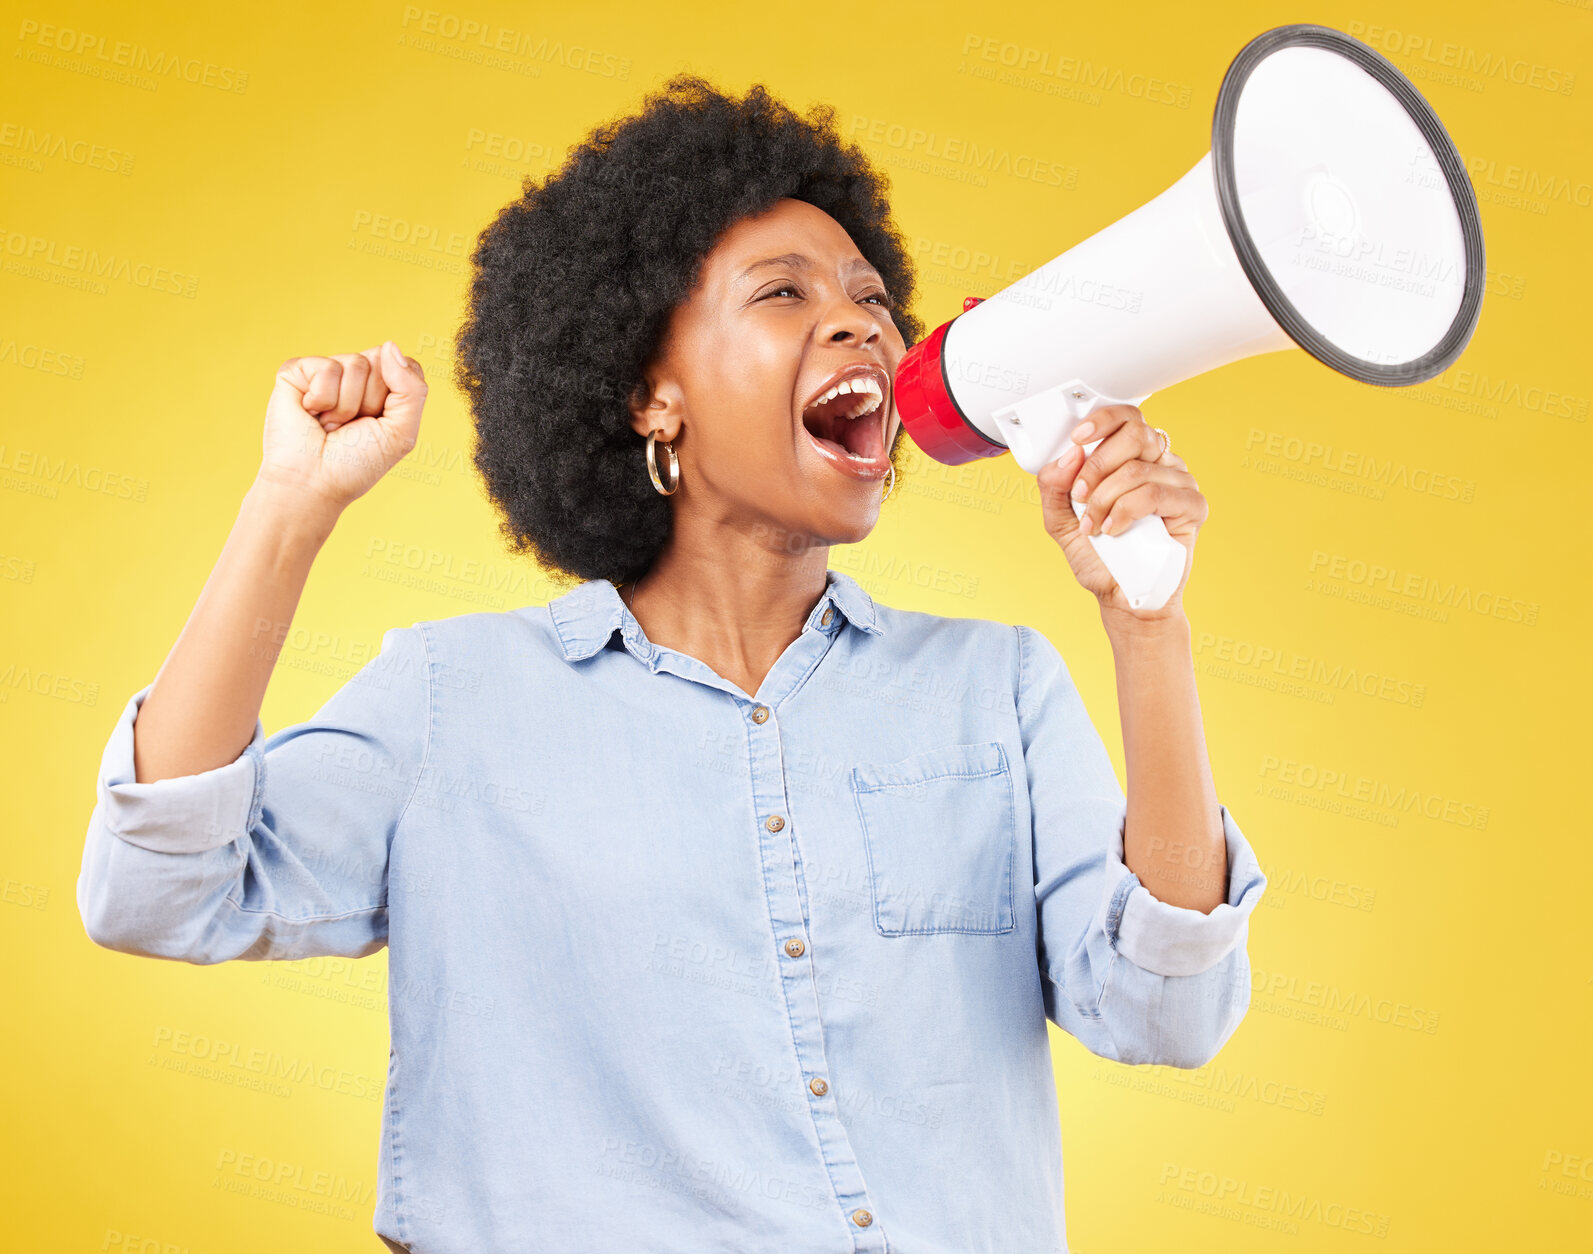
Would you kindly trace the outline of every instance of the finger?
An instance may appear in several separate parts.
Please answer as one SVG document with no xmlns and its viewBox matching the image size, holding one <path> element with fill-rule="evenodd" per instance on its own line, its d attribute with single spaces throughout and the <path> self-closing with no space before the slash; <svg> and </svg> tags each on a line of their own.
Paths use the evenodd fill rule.
<svg viewBox="0 0 1593 1254">
<path fill-rule="evenodd" d="M 301 382 L 302 392 L 301 406 L 310 414 L 318 415 L 331 408 L 337 401 L 341 381 L 342 365 L 330 357 L 312 356 L 293 359 L 293 372 Z"/>
<path fill-rule="evenodd" d="M 342 368 L 336 401 L 332 408 L 321 416 L 323 420 L 342 424 L 358 416 L 369 370 L 369 364 L 361 354 L 334 354 L 333 358 Z"/>
<path fill-rule="evenodd" d="M 1124 404 L 1110 404 L 1102 407 L 1092 412 L 1072 430 L 1069 438 L 1076 444 L 1084 445 L 1104 438 L 1140 412 L 1135 406 Z"/>
<path fill-rule="evenodd" d="M 381 414 L 390 390 L 383 379 L 379 358 L 382 349 L 379 347 L 363 350 L 360 355 L 368 363 L 369 371 L 359 409 L 359 416 L 377 416 Z"/>
<path fill-rule="evenodd" d="M 1172 451 L 1170 437 L 1165 437 L 1160 429 L 1147 423 L 1146 436 L 1150 447 L 1144 456 L 1149 460 L 1181 469 L 1187 468 L 1184 460 Z"/>
<path fill-rule="evenodd" d="M 1056 511 L 1063 517 L 1073 517 L 1073 512 L 1068 506 L 1070 488 L 1074 481 L 1084 456 L 1081 447 L 1069 443 L 1057 458 L 1046 463 L 1037 474 L 1037 485 L 1040 491 L 1042 507 L 1050 511 Z"/>
<path fill-rule="evenodd" d="M 1124 421 L 1098 444 L 1085 460 L 1074 483 L 1071 494 L 1074 501 L 1084 500 L 1092 495 L 1096 487 L 1120 467 L 1132 461 L 1141 459 L 1144 452 L 1144 443 L 1140 433 L 1141 421 Z"/>
<path fill-rule="evenodd" d="M 1140 518 L 1152 515 L 1161 516 L 1171 532 L 1185 524 L 1202 525 L 1210 512 L 1206 497 L 1189 487 L 1153 479 L 1128 490 L 1116 499 L 1102 522 L 1100 534 L 1120 534 Z"/>
<path fill-rule="evenodd" d="M 1125 403 L 1110 403 L 1092 411 L 1074 432 L 1080 443 L 1085 443 L 1102 438 L 1140 415 L 1140 411 L 1136 406 Z"/>
<path fill-rule="evenodd" d="M 1081 528 L 1087 532 L 1098 531 L 1115 505 L 1122 497 L 1144 485 L 1157 484 L 1167 487 L 1188 489 L 1193 487 L 1193 478 L 1185 472 L 1137 458 L 1128 461 L 1115 470 L 1097 485 L 1084 502 L 1085 509 L 1080 521 Z"/>
</svg>

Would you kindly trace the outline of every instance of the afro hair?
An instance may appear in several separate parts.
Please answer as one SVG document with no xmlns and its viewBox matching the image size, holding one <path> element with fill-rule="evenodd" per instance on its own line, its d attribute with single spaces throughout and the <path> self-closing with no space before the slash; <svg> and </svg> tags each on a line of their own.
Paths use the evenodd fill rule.
<svg viewBox="0 0 1593 1254">
<path fill-rule="evenodd" d="M 476 241 L 465 319 L 455 339 L 454 381 L 469 398 L 475 429 L 473 455 L 511 550 L 575 579 L 631 580 L 644 575 L 671 534 L 671 506 L 646 473 L 645 440 L 631 428 L 630 397 L 645 399 L 644 368 L 656 353 L 672 312 L 695 287 L 704 259 L 727 228 L 787 197 L 813 204 L 835 219 L 880 274 L 891 297 L 893 321 L 909 347 L 922 337 L 922 325 L 909 311 L 916 281 L 909 249 L 889 216 L 888 182 L 859 147 L 839 137 L 833 105 L 816 105 L 804 119 L 756 84 L 738 101 L 694 73 L 679 73 L 645 97 L 641 113 L 596 127 L 540 185 L 528 175 L 519 198 L 503 208 Z M 891 458 L 904 446 L 899 430 Z"/>
</svg>

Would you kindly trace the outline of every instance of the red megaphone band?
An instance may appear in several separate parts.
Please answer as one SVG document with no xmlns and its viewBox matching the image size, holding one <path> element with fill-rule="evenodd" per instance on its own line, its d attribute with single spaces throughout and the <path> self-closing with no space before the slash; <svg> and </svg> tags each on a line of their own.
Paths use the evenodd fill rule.
<svg viewBox="0 0 1593 1254">
<path fill-rule="evenodd" d="M 893 386 L 897 412 L 912 441 L 929 457 L 942 464 L 960 464 L 980 458 L 996 456 L 1008 452 L 1007 446 L 990 441 L 964 417 L 948 389 L 941 349 L 951 322 L 947 322 L 909 349 L 900 362 Z M 964 313 L 984 298 L 971 296 L 964 299 Z"/>
</svg>

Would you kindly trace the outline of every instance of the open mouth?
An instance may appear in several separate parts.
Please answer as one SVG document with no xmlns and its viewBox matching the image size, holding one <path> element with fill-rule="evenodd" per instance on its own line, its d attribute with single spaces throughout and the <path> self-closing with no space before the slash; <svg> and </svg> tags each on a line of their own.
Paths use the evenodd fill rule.
<svg viewBox="0 0 1593 1254">
<path fill-rule="evenodd" d="M 802 413 L 803 425 L 817 447 L 832 460 L 838 460 L 844 469 L 849 463 L 859 471 L 883 474 L 886 467 L 884 440 L 884 398 L 877 380 L 866 374 L 843 380 L 814 400 Z"/>
</svg>

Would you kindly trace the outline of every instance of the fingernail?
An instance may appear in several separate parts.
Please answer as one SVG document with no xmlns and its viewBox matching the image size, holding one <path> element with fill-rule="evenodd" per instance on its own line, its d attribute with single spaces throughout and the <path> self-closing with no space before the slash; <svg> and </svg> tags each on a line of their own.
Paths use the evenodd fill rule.
<svg viewBox="0 0 1593 1254">
<path fill-rule="evenodd" d="M 1101 521 L 1100 533 L 1105 534 L 1111 532 L 1112 522 L 1112 518 L 1109 516 Z"/>
<path fill-rule="evenodd" d="M 1082 480 L 1075 482 L 1071 490 L 1071 497 L 1075 500 L 1083 500 L 1087 493 L 1087 486 Z"/>
<path fill-rule="evenodd" d="M 1088 535 L 1091 527 L 1091 520 L 1087 513 L 1080 516 L 1079 521 L 1079 525 L 1081 533 Z"/>
<path fill-rule="evenodd" d="M 1093 422 L 1086 421 L 1077 426 L 1072 433 L 1072 438 L 1078 443 L 1082 445 L 1093 430 Z"/>
</svg>

